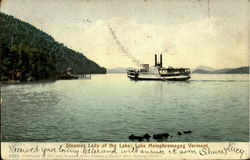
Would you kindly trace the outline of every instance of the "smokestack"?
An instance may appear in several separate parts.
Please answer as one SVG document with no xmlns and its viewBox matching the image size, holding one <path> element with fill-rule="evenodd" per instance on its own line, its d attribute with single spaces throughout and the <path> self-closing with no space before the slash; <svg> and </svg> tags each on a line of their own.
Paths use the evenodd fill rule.
<svg viewBox="0 0 250 160">
<path fill-rule="evenodd" d="M 160 66 L 162 69 L 162 54 L 160 54 Z"/>
<path fill-rule="evenodd" d="M 157 54 L 155 54 L 155 66 L 157 66 Z"/>
</svg>

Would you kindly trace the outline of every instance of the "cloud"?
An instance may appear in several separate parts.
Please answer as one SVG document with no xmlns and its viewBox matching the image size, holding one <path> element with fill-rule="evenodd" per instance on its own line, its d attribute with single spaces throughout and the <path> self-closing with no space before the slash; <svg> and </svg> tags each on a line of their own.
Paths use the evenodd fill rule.
<svg viewBox="0 0 250 160">
<path fill-rule="evenodd" d="M 154 64 L 154 54 L 158 54 L 163 53 L 163 63 L 166 65 L 185 67 L 193 67 L 201 65 L 213 66 L 215 68 L 232 67 L 236 67 L 248 64 L 247 35 L 248 30 L 247 21 L 247 9 L 246 5 L 247 1 L 242 0 L 236 1 L 210 1 L 210 18 L 208 15 L 207 5 L 206 1 L 197 1 L 193 0 L 189 1 L 136 1 L 132 3 L 128 3 L 124 1 L 106 1 L 106 3 L 99 1 L 69 1 L 71 0 L 59 1 L 53 0 L 43 1 L 19 0 L 8 0 L 1 6 L 4 13 L 10 14 L 30 23 L 50 34 L 57 40 L 74 49 L 81 52 L 91 59 L 103 66 L 110 68 L 121 66 L 135 66 L 131 59 L 136 59 L 143 63 Z M 111 25 L 114 32 L 121 45 L 126 49 L 130 56 L 125 56 L 108 28 L 108 23 Z"/>
</svg>

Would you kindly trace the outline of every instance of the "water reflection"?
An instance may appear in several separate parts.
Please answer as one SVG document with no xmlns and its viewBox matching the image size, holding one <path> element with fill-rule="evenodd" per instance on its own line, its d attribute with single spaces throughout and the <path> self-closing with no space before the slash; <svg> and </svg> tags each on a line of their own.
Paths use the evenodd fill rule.
<svg viewBox="0 0 250 160">
<path fill-rule="evenodd" d="M 131 81 L 124 75 L 94 75 L 91 80 L 72 80 L 58 81 L 51 83 L 32 83 L 28 84 L 6 85 L 2 86 L 2 93 L 3 102 L 1 110 L 2 118 L 1 125 L 3 141 L 76 141 L 87 142 L 102 141 L 119 142 L 128 141 L 128 135 L 143 135 L 146 133 L 153 135 L 166 132 L 174 136 L 163 140 L 171 142 L 190 141 L 248 141 L 248 101 L 248 76 L 244 75 L 194 75 L 191 82 Z M 190 130 L 195 131 L 189 135 L 177 136 L 177 131 Z M 158 141 L 151 138 L 150 141 Z"/>
<path fill-rule="evenodd" d="M 38 83 L 40 84 L 35 84 L 31 84 L 4 86 L 3 91 L 3 101 L 1 109 L 2 113 L 2 117 L 1 126 L 3 136 L 3 140 L 6 141 L 16 140 L 14 137 L 16 136 L 18 141 L 20 140 L 25 141 L 29 141 L 33 139 L 43 139 L 42 137 L 47 134 L 48 128 L 52 126 L 56 127 L 58 125 L 49 122 L 54 121 L 54 115 L 58 114 L 57 104 L 59 103 L 60 99 L 55 91 L 43 88 L 48 85 L 48 83 L 44 84 Z"/>
</svg>

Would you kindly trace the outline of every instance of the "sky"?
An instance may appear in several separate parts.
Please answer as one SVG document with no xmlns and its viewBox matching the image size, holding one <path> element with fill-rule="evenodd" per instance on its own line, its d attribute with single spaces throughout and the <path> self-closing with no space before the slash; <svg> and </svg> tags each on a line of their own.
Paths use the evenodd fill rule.
<svg viewBox="0 0 250 160">
<path fill-rule="evenodd" d="M 70 48 L 80 52 L 90 59 L 107 68 L 124 67 L 136 67 L 135 60 L 140 63 L 154 64 L 154 54 L 163 54 L 163 66 L 182 67 L 194 68 L 198 66 L 208 66 L 214 68 L 222 68 L 247 66 L 249 61 L 249 4 L 248 0 L 128 0 L 124 1 L 120 0 L 2 0 L 0 11 L 18 18 L 29 23 L 51 35 L 56 40 Z"/>
</svg>

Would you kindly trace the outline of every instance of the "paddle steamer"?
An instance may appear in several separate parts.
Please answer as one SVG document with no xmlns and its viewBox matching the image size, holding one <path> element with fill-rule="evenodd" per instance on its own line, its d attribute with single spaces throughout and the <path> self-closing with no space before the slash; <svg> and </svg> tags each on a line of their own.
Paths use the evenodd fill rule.
<svg viewBox="0 0 250 160">
<path fill-rule="evenodd" d="M 149 67 L 149 64 L 142 64 L 140 69 L 131 69 L 127 70 L 127 77 L 133 80 L 159 80 L 178 81 L 185 81 L 191 78 L 190 73 L 190 69 L 188 68 L 176 68 L 170 67 L 166 68 L 162 66 L 162 53 L 160 56 L 160 61 L 158 64 L 157 60 L 157 56 L 155 53 L 155 65 L 151 67 Z"/>
</svg>

